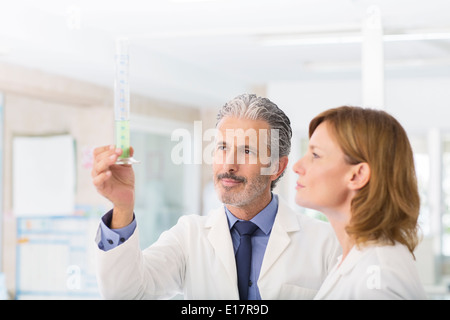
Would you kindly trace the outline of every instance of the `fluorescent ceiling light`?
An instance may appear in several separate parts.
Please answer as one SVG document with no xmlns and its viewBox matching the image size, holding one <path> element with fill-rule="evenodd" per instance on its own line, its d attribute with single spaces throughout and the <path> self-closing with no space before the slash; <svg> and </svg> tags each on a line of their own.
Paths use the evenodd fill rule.
<svg viewBox="0 0 450 320">
<path fill-rule="evenodd" d="M 450 33 L 415 33 L 417 34 L 411 33 L 413 34 L 399 34 L 385 35 L 383 36 L 383 40 L 387 42 L 404 41 L 416 41 L 437 40 L 449 40 L 450 38 Z"/>
<path fill-rule="evenodd" d="M 351 36 L 334 36 L 296 37 L 275 37 L 265 38 L 261 40 L 261 44 L 265 46 L 283 46 L 308 45 L 331 44 L 343 44 L 360 43 L 362 40 L 362 36 L 358 35 Z"/>
<path fill-rule="evenodd" d="M 170 2 L 175 3 L 188 3 L 205 2 L 215 2 L 219 0 L 170 0 Z"/>
<path fill-rule="evenodd" d="M 355 33 L 356 34 L 338 35 L 328 35 L 312 36 L 308 35 L 302 36 L 281 36 L 283 37 L 275 36 L 260 38 L 261 45 L 268 46 L 292 46 L 309 45 L 332 44 L 353 44 L 362 42 L 362 35 Z M 391 34 L 383 35 L 383 40 L 386 42 L 415 41 L 442 40 L 450 40 L 450 35 L 449 31 L 444 33 L 417 33 Z"/>
<path fill-rule="evenodd" d="M 343 61 L 341 62 L 305 62 L 303 65 L 306 70 L 312 72 L 336 72 L 359 71 L 361 68 L 361 61 Z M 442 59 L 415 59 L 385 60 L 385 69 L 401 69 L 406 68 L 429 67 L 435 67 L 450 66 L 450 59 L 446 58 Z"/>
</svg>

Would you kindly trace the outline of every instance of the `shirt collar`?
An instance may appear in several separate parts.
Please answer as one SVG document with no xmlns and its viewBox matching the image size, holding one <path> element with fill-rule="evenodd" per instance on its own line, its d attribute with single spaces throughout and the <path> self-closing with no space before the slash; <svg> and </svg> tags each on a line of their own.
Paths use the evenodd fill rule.
<svg viewBox="0 0 450 320">
<path fill-rule="evenodd" d="M 261 211 L 254 217 L 250 221 L 254 223 L 267 235 L 269 234 L 272 228 L 278 209 L 278 197 L 276 194 L 272 194 L 272 199 L 270 203 Z M 227 208 L 224 204 L 230 230 L 238 220 L 239 221 L 241 219 L 236 218 Z"/>
</svg>

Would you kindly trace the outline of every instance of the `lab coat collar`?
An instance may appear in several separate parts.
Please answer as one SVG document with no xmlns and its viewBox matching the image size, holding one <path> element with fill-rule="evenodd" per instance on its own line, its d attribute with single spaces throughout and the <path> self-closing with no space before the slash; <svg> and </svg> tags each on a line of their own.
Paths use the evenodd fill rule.
<svg viewBox="0 0 450 320">
<path fill-rule="evenodd" d="M 341 264 L 342 259 L 342 255 L 338 257 L 337 268 L 336 272 L 340 275 L 343 275 L 349 273 L 358 263 L 365 254 L 367 251 L 362 248 L 358 248 L 357 246 L 353 246 L 347 256 Z"/>
<path fill-rule="evenodd" d="M 250 221 L 257 225 L 259 229 L 267 235 L 270 233 L 278 210 L 278 195 L 272 193 L 272 197 L 270 203 L 254 217 Z M 236 222 L 241 220 L 236 217 L 224 206 L 227 217 L 230 230 Z"/>
</svg>

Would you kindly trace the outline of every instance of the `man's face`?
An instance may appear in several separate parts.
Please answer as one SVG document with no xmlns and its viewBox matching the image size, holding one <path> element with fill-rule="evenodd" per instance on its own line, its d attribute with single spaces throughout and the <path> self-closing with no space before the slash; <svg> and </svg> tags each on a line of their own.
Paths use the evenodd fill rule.
<svg viewBox="0 0 450 320">
<path fill-rule="evenodd" d="M 236 207 L 243 207 L 250 204 L 255 203 L 260 199 L 270 194 L 270 186 L 273 176 L 261 174 L 261 169 L 269 166 L 265 158 L 270 155 L 267 138 L 270 127 L 266 121 L 260 120 L 252 120 L 233 117 L 224 117 L 217 126 L 217 133 L 213 167 L 215 188 L 219 198 L 224 204 L 228 204 Z"/>
</svg>

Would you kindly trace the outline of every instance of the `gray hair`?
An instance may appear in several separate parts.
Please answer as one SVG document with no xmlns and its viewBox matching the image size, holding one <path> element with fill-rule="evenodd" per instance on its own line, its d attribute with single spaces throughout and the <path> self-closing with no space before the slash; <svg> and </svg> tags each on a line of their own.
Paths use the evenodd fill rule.
<svg viewBox="0 0 450 320">
<path fill-rule="evenodd" d="M 242 118 L 253 120 L 264 120 L 269 124 L 270 128 L 278 130 L 279 141 L 271 141 L 270 146 L 278 146 L 279 150 L 278 154 L 279 157 L 288 156 L 290 152 L 291 146 L 292 131 L 289 119 L 283 111 L 275 104 L 267 98 L 258 97 L 254 94 L 249 94 L 245 93 L 236 97 L 225 104 L 219 111 L 217 115 L 216 127 L 222 119 L 227 116 Z M 273 190 L 276 184 L 284 173 L 284 171 L 278 178 L 271 183 L 271 190 Z"/>
</svg>

